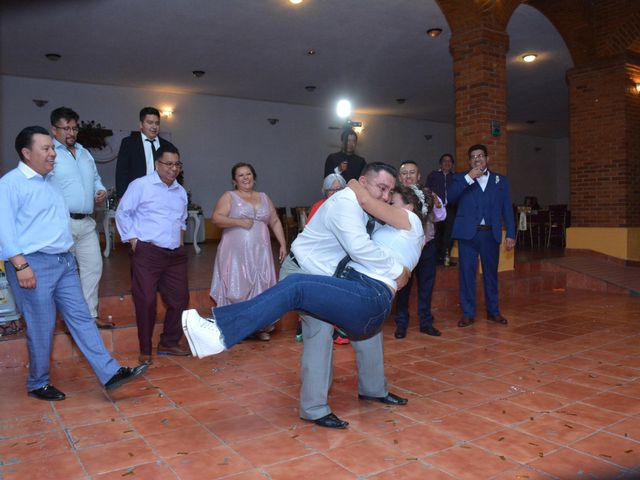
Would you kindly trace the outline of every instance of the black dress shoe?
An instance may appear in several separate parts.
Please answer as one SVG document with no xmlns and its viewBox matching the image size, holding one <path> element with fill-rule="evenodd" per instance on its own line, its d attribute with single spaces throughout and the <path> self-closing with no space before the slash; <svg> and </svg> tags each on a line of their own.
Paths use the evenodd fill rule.
<svg viewBox="0 0 640 480">
<path fill-rule="evenodd" d="M 323 417 L 313 420 L 306 420 L 312 422 L 319 426 L 328 428 L 341 429 L 345 429 L 349 424 L 349 422 L 339 419 L 335 414 L 331 413 Z"/>
<path fill-rule="evenodd" d="M 496 315 L 493 315 L 487 314 L 487 319 L 490 321 L 505 325 L 508 324 L 508 320 L 501 315 L 500 314 Z"/>
<path fill-rule="evenodd" d="M 406 329 L 398 328 L 395 331 L 394 335 L 396 339 L 402 339 L 406 337 Z"/>
<path fill-rule="evenodd" d="M 436 328 L 431 325 L 428 326 L 420 328 L 420 332 L 431 336 L 441 336 L 441 332 Z"/>
<path fill-rule="evenodd" d="M 474 322 L 475 321 L 474 318 L 463 316 L 459 321 L 457 325 L 462 328 L 472 325 Z"/>
<path fill-rule="evenodd" d="M 144 363 L 133 368 L 127 367 L 121 367 L 116 373 L 105 385 L 106 390 L 113 390 L 129 382 L 141 374 L 147 369 L 149 365 Z"/>
<path fill-rule="evenodd" d="M 29 396 L 42 400 L 49 401 L 60 401 L 65 399 L 66 395 L 62 392 L 52 385 L 48 384 L 38 389 L 27 392 Z"/>
<path fill-rule="evenodd" d="M 385 404 L 392 405 L 405 405 L 408 403 L 408 399 L 400 397 L 390 392 L 386 396 L 382 397 L 375 397 L 367 396 L 359 394 L 358 397 L 361 400 L 377 401 Z"/>
</svg>

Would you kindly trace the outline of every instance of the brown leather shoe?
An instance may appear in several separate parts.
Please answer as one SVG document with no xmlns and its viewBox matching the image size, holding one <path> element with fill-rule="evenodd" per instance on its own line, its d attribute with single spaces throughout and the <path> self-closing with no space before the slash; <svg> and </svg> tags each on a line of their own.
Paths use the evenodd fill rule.
<svg viewBox="0 0 640 480">
<path fill-rule="evenodd" d="M 475 320 L 474 319 L 469 317 L 463 316 L 459 322 L 458 323 L 458 327 L 465 327 L 469 326 L 473 324 Z"/>
<path fill-rule="evenodd" d="M 505 318 L 501 315 L 493 315 L 487 314 L 487 320 L 501 324 L 505 325 L 509 323 L 508 322 L 506 318 Z"/>
<path fill-rule="evenodd" d="M 183 349 L 179 346 L 167 347 L 162 345 L 158 345 L 157 350 L 157 354 L 160 355 L 186 356 L 192 355 L 189 350 Z"/>
<path fill-rule="evenodd" d="M 111 321 L 105 320 L 100 319 L 98 316 L 94 318 L 97 328 L 102 329 L 111 329 L 115 327 L 115 323 Z"/>
<path fill-rule="evenodd" d="M 152 355 L 148 355 L 140 354 L 138 358 L 140 364 L 145 364 L 149 365 L 153 364 L 153 362 Z"/>
</svg>

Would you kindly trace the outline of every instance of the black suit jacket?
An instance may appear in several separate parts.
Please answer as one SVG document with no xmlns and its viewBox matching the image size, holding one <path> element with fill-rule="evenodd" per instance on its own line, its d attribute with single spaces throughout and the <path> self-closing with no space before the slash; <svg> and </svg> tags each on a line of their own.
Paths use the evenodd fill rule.
<svg viewBox="0 0 640 480">
<path fill-rule="evenodd" d="M 130 136 L 123 139 L 119 149 L 116 167 L 116 191 L 119 198 L 123 196 L 128 186 L 133 180 L 146 175 L 146 158 L 140 132 L 133 132 Z M 172 144 L 159 136 L 160 147 Z"/>
</svg>

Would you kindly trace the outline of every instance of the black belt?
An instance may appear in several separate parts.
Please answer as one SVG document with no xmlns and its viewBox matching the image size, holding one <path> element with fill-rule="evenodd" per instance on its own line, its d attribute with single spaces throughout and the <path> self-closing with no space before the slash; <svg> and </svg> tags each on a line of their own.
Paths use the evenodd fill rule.
<svg viewBox="0 0 640 480">
<path fill-rule="evenodd" d="M 289 257 L 299 268 L 300 266 L 298 262 L 293 253 L 294 252 L 290 252 L 289 255 Z"/>
<path fill-rule="evenodd" d="M 477 230 L 482 231 L 488 231 L 492 230 L 492 227 L 489 225 L 478 225 L 477 228 Z"/>
<path fill-rule="evenodd" d="M 79 220 L 83 219 L 89 216 L 89 214 L 75 213 L 70 213 L 70 216 L 72 219 Z"/>
</svg>

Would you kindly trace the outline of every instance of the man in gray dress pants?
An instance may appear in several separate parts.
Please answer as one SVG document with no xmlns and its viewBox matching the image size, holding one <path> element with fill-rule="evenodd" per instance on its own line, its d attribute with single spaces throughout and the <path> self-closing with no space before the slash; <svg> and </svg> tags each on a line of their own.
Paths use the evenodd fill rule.
<svg viewBox="0 0 640 480">
<path fill-rule="evenodd" d="M 408 279 L 408 271 L 373 243 L 367 230 L 368 215 L 360 207 L 353 191 L 347 188 L 335 194 L 324 203 L 292 245 L 291 253 L 285 260 L 280 271 L 280 280 L 293 273 L 306 273 L 332 276 L 347 254 L 353 262 L 365 265 L 373 274 L 397 279 L 400 288 Z M 305 315 L 302 319 L 304 346 L 301 371 L 300 415 L 302 419 L 311 421 L 320 426 L 331 428 L 346 428 L 348 424 L 332 413 L 328 403 L 328 392 L 332 379 L 333 325 Z M 394 405 L 405 405 L 407 400 L 389 392 L 384 374 L 382 331 L 369 339 L 350 342 L 356 352 L 359 381 L 359 398 Z M 376 198 L 388 201 L 396 180 L 396 168 L 380 163 L 370 163 L 365 169 L 358 181 Z"/>
</svg>

